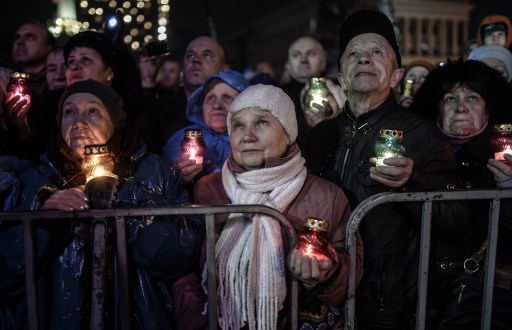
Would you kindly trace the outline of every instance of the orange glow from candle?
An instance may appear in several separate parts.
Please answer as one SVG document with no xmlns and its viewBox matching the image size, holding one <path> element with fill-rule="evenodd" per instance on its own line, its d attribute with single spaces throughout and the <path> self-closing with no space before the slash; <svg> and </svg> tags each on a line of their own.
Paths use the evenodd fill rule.
<svg viewBox="0 0 512 330">
<path fill-rule="evenodd" d="M 197 152 L 196 148 L 192 147 L 189 149 L 190 157 L 189 159 L 191 160 L 195 160 L 196 152 Z"/>
<path fill-rule="evenodd" d="M 312 248 L 311 244 L 308 244 L 306 248 L 306 252 L 305 254 L 309 256 L 312 255 Z"/>
<path fill-rule="evenodd" d="M 188 152 L 190 155 L 189 160 L 195 160 L 196 162 L 196 164 L 202 164 L 203 162 L 203 156 L 200 154 L 198 154 L 200 150 L 201 147 L 199 146 L 192 146 L 188 147 Z"/>
<path fill-rule="evenodd" d="M 501 161 L 505 161 L 504 154 L 507 154 L 512 155 L 512 149 L 509 147 L 506 148 L 506 149 L 500 152 L 496 152 L 494 155 L 494 159 L 497 160 Z"/>
</svg>

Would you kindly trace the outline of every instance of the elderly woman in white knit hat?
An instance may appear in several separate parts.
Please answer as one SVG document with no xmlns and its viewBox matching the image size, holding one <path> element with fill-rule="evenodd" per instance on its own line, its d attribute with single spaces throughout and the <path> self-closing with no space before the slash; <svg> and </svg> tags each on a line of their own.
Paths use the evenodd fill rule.
<svg viewBox="0 0 512 330">
<path fill-rule="evenodd" d="M 483 45 L 476 48 L 468 55 L 468 60 L 476 60 L 481 61 L 485 63 L 489 66 L 501 73 L 504 78 L 510 83 L 512 80 L 512 53 L 506 48 L 502 46 L 495 44 L 490 44 L 488 45 Z"/>
<path fill-rule="evenodd" d="M 296 231 L 301 231 L 307 219 L 311 217 L 324 220 L 328 223 L 329 260 L 308 256 L 295 247 L 291 252 L 277 220 L 265 215 L 231 215 L 220 231 L 216 245 L 218 288 L 219 323 L 222 329 L 277 329 L 282 328 L 286 310 L 287 291 L 286 281 L 293 275 L 300 281 L 299 308 L 299 323 L 308 322 L 312 328 L 325 327 L 336 329 L 343 327 L 343 313 L 340 307 L 345 295 L 349 265 L 349 260 L 345 248 L 345 231 L 350 212 L 346 197 L 339 187 L 323 179 L 307 173 L 304 160 L 295 141 L 297 137 L 297 124 L 293 102 L 279 87 L 258 84 L 247 88 L 234 100 L 229 109 L 227 120 L 232 152 L 221 172 L 208 175 L 197 182 L 194 192 L 194 202 L 200 204 L 263 204 L 273 207 L 285 215 Z M 205 279 L 205 269 L 201 274 L 190 274 L 178 280 L 174 286 L 175 315 L 180 329 L 201 328 L 206 322 L 206 316 L 201 314 L 206 297 L 198 282 Z M 362 273 L 362 245 L 358 245 L 358 280 Z"/>
</svg>

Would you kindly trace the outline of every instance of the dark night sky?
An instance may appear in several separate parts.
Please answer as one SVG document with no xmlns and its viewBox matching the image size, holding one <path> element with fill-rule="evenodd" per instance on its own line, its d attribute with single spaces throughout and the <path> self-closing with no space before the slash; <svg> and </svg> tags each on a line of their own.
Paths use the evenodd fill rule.
<svg viewBox="0 0 512 330">
<path fill-rule="evenodd" d="M 15 0 L 9 2 L 8 9 L 0 10 L 0 66 L 11 66 L 11 45 L 13 35 L 17 27 L 22 21 L 34 18 L 44 21 L 50 19 L 56 10 L 55 5 L 51 5 L 51 0 Z M 215 4 L 211 9 L 217 31 L 222 41 L 222 32 L 246 24 L 253 18 L 262 15 L 286 4 L 291 0 L 209 0 L 209 4 Z M 182 40 L 187 40 L 200 33 L 208 33 L 208 23 L 205 6 L 206 0 L 171 0 L 171 21 L 173 33 L 183 36 Z M 485 16 L 491 14 L 501 14 L 512 18 L 512 0 L 474 0 L 476 7 L 471 17 L 471 26 L 470 31 L 473 35 L 479 21 Z M 180 41 L 176 38 L 177 44 L 173 45 L 179 50 L 186 41 Z"/>
</svg>

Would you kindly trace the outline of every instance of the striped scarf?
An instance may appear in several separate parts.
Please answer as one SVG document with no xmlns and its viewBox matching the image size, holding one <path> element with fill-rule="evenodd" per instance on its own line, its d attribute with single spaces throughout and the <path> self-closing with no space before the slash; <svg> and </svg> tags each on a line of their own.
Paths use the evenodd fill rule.
<svg viewBox="0 0 512 330">
<path fill-rule="evenodd" d="M 280 225 L 278 221 L 266 215 L 253 214 L 244 216 L 240 214 L 231 214 L 216 244 L 216 255 L 219 286 L 218 293 L 220 313 L 219 321 L 222 329 L 238 329 L 246 325 L 251 329 L 276 329 L 279 310 L 283 307 L 286 296 L 286 273 L 285 258 Z M 263 204 L 283 212 L 296 197 L 302 188 L 306 179 L 307 173 L 302 156 L 298 152 L 282 165 L 239 173 L 233 173 L 227 165 L 231 158 L 224 164 L 222 171 L 223 186 L 233 204 Z"/>
</svg>

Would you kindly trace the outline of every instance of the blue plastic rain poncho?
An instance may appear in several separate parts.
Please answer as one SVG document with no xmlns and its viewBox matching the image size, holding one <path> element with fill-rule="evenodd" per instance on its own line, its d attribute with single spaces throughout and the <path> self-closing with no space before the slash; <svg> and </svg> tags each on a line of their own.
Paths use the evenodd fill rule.
<svg viewBox="0 0 512 330">
<path fill-rule="evenodd" d="M 220 171 L 225 161 L 231 152 L 231 148 L 228 133 L 217 133 L 212 130 L 205 124 L 203 116 L 202 106 L 204 99 L 204 92 L 209 83 L 214 79 L 220 79 L 231 87 L 240 92 L 249 86 L 248 82 L 239 72 L 232 70 L 226 70 L 207 78 L 203 85 L 194 92 L 187 104 L 187 117 L 193 124 L 174 133 L 169 139 L 162 150 L 162 155 L 174 165 L 178 157 L 182 152 L 181 147 L 181 143 L 184 137 L 185 130 L 190 129 L 202 129 L 206 146 L 203 164 L 203 171 L 196 176 L 196 179 L 207 174 Z"/>
<path fill-rule="evenodd" d="M 171 317 L 172 304 L 169 288 L 175 278 L 187 272 L 198 254 L 202 235 L 202 222 L 199 218 L 179 216 L 157 216 L 151 219 L 147 217 L 127 219 L 127 241 L 128 247 L 131 314 L 132 329 L 173 329 Z M 36 226 L 36 267 L 38 274 L 38 289 L 40 329 L 77 329 L 87 324 L 90 313 L 90 288 L 91 263 L 90 256 L 92 242 L 90 220 L 79 221 L 66 219 L 47 222 Z M 181 185 L 181 181 L 176 173 L 169 170 L 166 161 L 162 158 L 145 152 L 145 147 L 141 146 L 132 158 L 136 165 L 133 174 L 120 182 L 120 187 L 113 205 L 120 208 L 166 206 L 181 205 L 188 202 L 188 195 Z M 5 222 L 0 224 L 0 310 L 0 329 L 22 329 L 26 321 L 23 250 L 21 225 L 12 225 Z M 61 173 L 44 155 L 41 159 L 42 163 L 16 176 L 12 173 L 0 172 L 0 184 L 8 194 L 5 206 L 7 210 L 17 204 L 16 211 L 35 210 L 41 206 L 41 187 L 59 189 Z M 117 264 L 115 256 L 115 242 L 107 247 L 110 251 L 107 260 L 107 280 L 106 307 L 109 313 L 105 323 L 106 328 L 117 329 L 119 302 Z"/>
<path fill-rule="evenodd" d="M 128 277 L 131 329 L 173 329 L 171 291 L 173 280 L 190 271 L 200 252 L 204 231 L 201 217 L 191 216 L 164 215 L 151 217 L 126 217 L 126 234 L 128 262 Z M 69 219 L 52 219 L 34 222 L 35 265 L 39 312 L 39 329 L 77 329 L 90 328 L 92 244 L 92 228 L 91 219 L 76 219 L 71 212 Z M 135 130 L 123 121 L 122 104 L 102 83 L 84 81 L 68 86 L 64 95 L 73 93 L 88 92 L 90 87 L 107 107 L 116 131 L 108 142 L 109 151 L 114 155 L 114 173 L 119 179 L 118 191 L 112 204 L 113 208 L 143 208 L 177 206 L 189 203 L 189 196 L 178 173 L 169 167 L 167 161 L 159 156 L 149 153 Z M 59 130 L 49 140 L 47 151 L 40 159 L 41 163 L 35 166 L 0 155 L 0 199 L 3 211 L 36 211 L 41 209 L 47 199 L 58 190 L 80 187 L 85 184 L 85 177 L 80 167 L 81 161 L 66 144 Z M 24 329 L 27 325 L 26 297 L 22 233 L 21 224 L 5 221 L 0 218 L 0 329 Z M 108 238 L 106 252 L 106 289 L 103 293 L 106 311 L 103 322 L 105 329 L 118 329 L 120 325 L 119 277 L 115 239 L 116 231 L 112 222 L 108 221 Z M 59 115 L 63 111 L 60 104 Z"/>
</svg>

